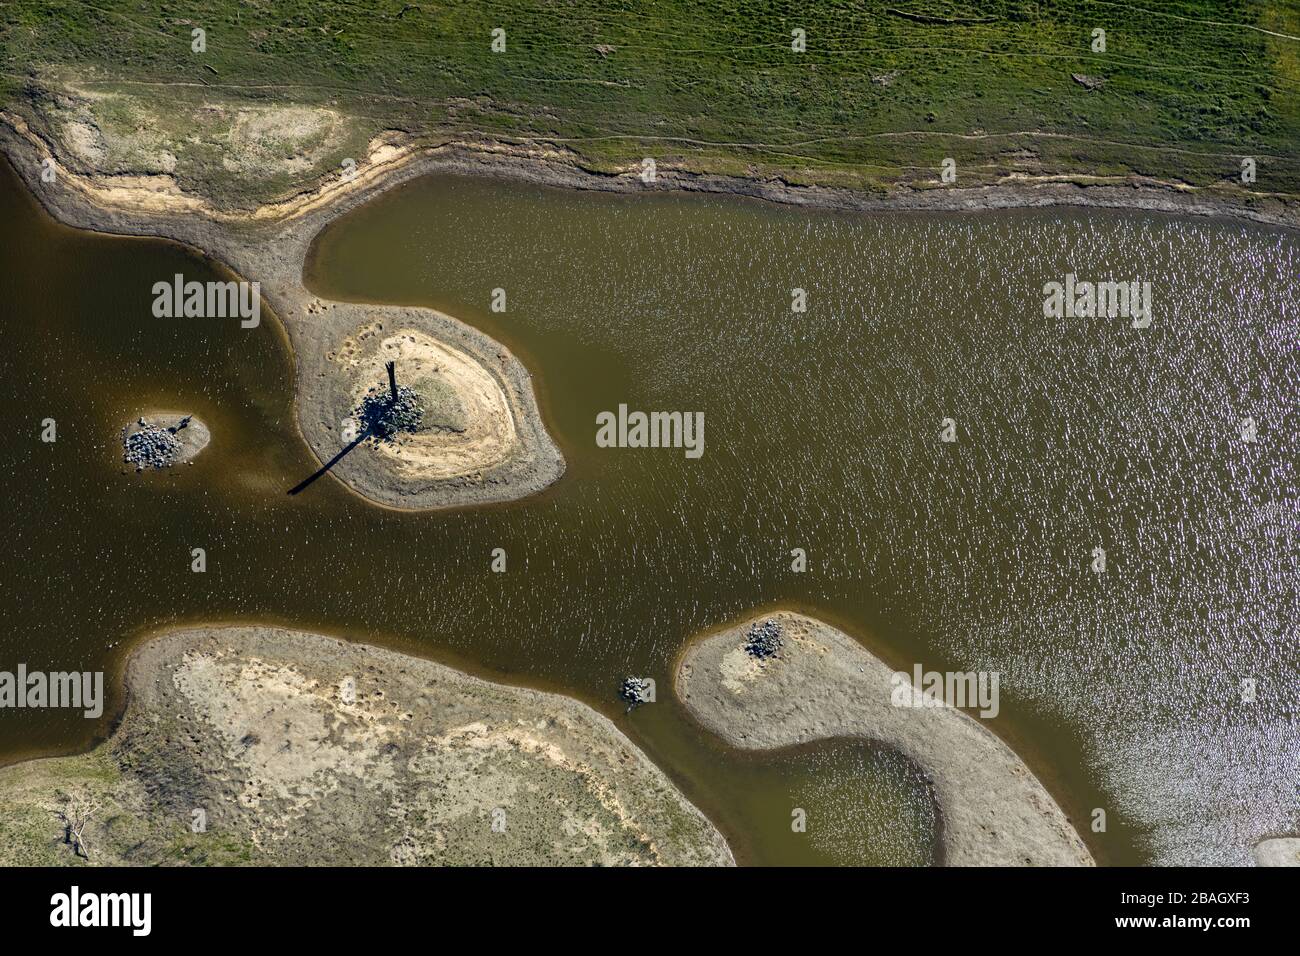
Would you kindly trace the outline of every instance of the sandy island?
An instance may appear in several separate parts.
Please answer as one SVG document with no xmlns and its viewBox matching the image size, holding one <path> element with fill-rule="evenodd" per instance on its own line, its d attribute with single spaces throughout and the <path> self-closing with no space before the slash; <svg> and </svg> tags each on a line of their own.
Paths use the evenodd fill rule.
<svg viewBox="0 0 1300 956">
<path fill-rule="evenodd" d="M 732 865 L 732 854 L 716 829 L 609 720 L 568 697 L 483 681 L 437 663 L 310 633 L 259 627 L 212 627 L 167 631 L 136 648 L 127 664 L 127 712 L 109 740 L 88 754 L 31 761 L 0 769 L 0 865 L 87 864 L 64 838 L 63 819 L 97 806 L 83 834 L 92 865 L 222 864 L 301 865 Z"/>
<path fill-rule="evenodd" d="M 173 433 L 179 447 L 175 456 L 168 467 L 190 462 L 210 444 L 211 436 L 208 426 L 198 417 L 186 412 L 152 410 L 144 413 L 127 424 L 122 430 L 123 444 L 129 436 L 149 427 L 164 429 L 177 429 Z M 139 468 L 140 472 L 153 469 Z"/>
<path fill-rule="evenodd" d="M 745 650 L 746 632 L 752 620 L 703 637 L 687 647 L 675 679 L 678 695 L 691 713 L 709 729 L 736 747 L 767 750 L 822 738 L 853 736 L 869 738 L 897 749 L 918 764 L 932 781 L 941 816 L 944 862 L 948 865 L 1011 866 L 1036 865 L 1093 865 L 1091 854 L 1059 807 L 1019 757 L 975 719 L 952 707 L 900 708 L 891 704 L 891 668 L 843 632 L 816 620 L 790 612 L 777 612 L 754 620 L 776 619 L 781 625 L 784 645 L 776 656 L 760 661 Z"/>
</svg>

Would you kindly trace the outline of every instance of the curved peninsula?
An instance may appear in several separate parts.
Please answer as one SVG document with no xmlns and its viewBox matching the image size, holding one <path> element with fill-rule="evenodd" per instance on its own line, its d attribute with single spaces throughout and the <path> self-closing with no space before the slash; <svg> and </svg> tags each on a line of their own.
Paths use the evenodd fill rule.
<svg viewBox="0 0 1300 956">
<path fill-rule="evenodd" d="M 949 706 L 901 707 L 894 704 L 893 670 L 844 633 L 820 621 L 790 612 L 777 612 L 703 637 L 687 648 L 676 674 L 676 691 L 688 710 L 706 727 L 734 746 L 751 749 L 778 748 L 822 738 L 857 736 L 879 741 L 906 754 L 931 778 L 941 815 L 944 859 L 948 865 L 1093 865 L 1092 857 L 1067 818 L 1032 772 L 1000 739 L 962 711 Z M 765 631 L 779 629 L 780 642 L 763 643 Z M 753 623 L 775 621 L 779 628 L 751 630 Z"/>
<path fill-rule="evenodd" d="M 609 720 L 568 697 L 488 682 L 424 659 L 309 633 L 262 627 L 212 627 L 168 631 L 136 648 L 127 667 L 128 707 L 111 739 L 85 755 L 31 761 L 0 769 L 0 865 L 258 864 L 263 865 L 732 865 L 732 854 L 716 829 Z"/>
</svg>

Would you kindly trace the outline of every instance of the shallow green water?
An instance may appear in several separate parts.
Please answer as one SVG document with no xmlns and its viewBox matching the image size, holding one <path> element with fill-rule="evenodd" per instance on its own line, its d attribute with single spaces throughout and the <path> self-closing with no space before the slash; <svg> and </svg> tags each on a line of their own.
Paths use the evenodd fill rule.
<svg viewBox="0 0 1300 956">
<path fill-rule="evenodd" d="M 151 319 L 149 289 L 157 277 L 202 269 L 173 246 L 76 235 L 39 220 L 6 176 L 3 259 L 0 294 L 12 307 L 3 354 L 9 523 L 2 660 L 90 667 L 121 660 L 117 641 L 174 620 L 262 620 L 353 635 L 583 698 L 616 718 L 755 862 L 918 862 L 932 851 L 934 816 L 929 792 L 903 761 L 842 742 L 764 758 L 729 753 L 687 719 L 669 693 L 626 718 L 612 695 L 624 673 L 650 674 L 664 689 L 688 636 L 775 604 L 799 607 L 841 626 L 899 668 L 1000 670 L 1002 715 L 994 722 L 1079 822 L 1105 807 L 1107 832 L 1086 835 L 1104 861 L 1242 861 L 1247 839 L 1296 825 L 1297 726 L 1296 362 L 1297 243 L 1289 234 L 1233 225 L 1092 212 L 857 217 L 698 197 L 586 195 L 450 177 L 412 183 L 341 220 L 322 237 L 308 282 L 322 296 L 436 305 L 506 342 L 533 371 L 544 414 L 570 469 L 546 494 L 507 506 L 414 516 L 369 507 L 327 480 L 292 500 L 281 493 L 315 467 L 292 426 L 289 362 L 277 331 Z M 115 442 L 120 421 L 156 404 L 192 408 L 214 426 L 211 450 L 177 475 L 119 475 Z M 1156 281 L 1154 327 L 1135 332 L 1122 320 L 1043 319 L 1042 284 L 1065 274 Z M 595 447 L 595 415 L 625 402 L 635 409 L 705 412 L 706 454 Z M 85 721 L 57 714 L 0 714 L 0 741 L 9 755 L 85 745 Z M 58 444 L 36 440 L 45 416 L 61 420 Z M 192 546 L 208 548 L 208 574 L 189 573 Z M 809 833 L 793 838 L 792 807 L 808 809 Z M 959 442 L 938 442 L 943 417 L 958 420 Z M 1239 442 L 1243 416 L 1259 421 L 1259 441 Z M 809 312 L 790 312 L 794 286 L 809 290 Z M 508 551 L 509 573 L 489 573 L 494 547 Z M 807 549 L 808 572 L 791 573 L 789 550 Z M 1089 571 L 1092 547 L 1107 549 L 1107 573 Z M 1257 702 L 1241 704 L 1240 680 L 1257 679 Z M 495 287 L 507 289 L 507 313 L 487 310 Z"/>
</svg>

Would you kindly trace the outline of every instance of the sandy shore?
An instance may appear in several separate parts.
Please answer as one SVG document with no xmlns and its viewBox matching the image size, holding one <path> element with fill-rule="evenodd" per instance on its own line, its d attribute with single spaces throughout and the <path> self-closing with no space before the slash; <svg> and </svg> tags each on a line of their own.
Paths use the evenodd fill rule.
<svg viewBox="0 0 1300 956">
<path fill-rule="evenodd" d="M 166 410 L 152 410 L 144 413 L 127 424 L 122 431 L 123 439 L 141 429 L 140 420 L 153 426 L 165 429 L 178 426 L 188 416 L 189 420 L 184 429 L 180 429 L 175 433 L 180 445 L 180 451 L 173 465 L 183 464 L 192 460 L 209 445 L 211 438 L 210 430 L 202 420 L 189 413 Z"/>
<path fill-rule="evenodd" d="M 442 382 L 466 411 L 484 408 L 484 394 L 494 419 L 482 422 L 472 441 L 453 442 L 443 436 L 441 459 L 427 442 L 421 461 L 409 462 L 366 444 L 355 449 L 333 467 L 331 474 L 371 501 L 398 508 L 431 509 L 513 500 L 542 490 L 563 475 L 564 460 L 542 423 L 528 371 L 503 345 L 455 318 L 430 309 L 322 301 L 302 285 L 303 266 L 313 237 L 330 221 L 394 183 L 377 175 L 388 166 L 360 170 L 353 183 L 321 200 L 293 204 L 290 218 L 268 223 L 262 215 L 210 219 L 186 197 L 127 185 L 110 192 L 94 189 L 89 179 L 60 168 L 53 183 L 41 182 L 41 162 L 51 156 L 42 140 L 8 122 L 0 122 L 0 146 L 29 188 L 52 215 L 69 226 L 114 234 L 167 238 L 193 246 L 246 281 L 260 283 L 262 296 L 285 325 L 296 360 L 295 397 L 299 429 L 318 460 L 326 463 L 348 444 L 344 436 L 358 389 L 382 384 L 384 379 L 359 384 L 359 371 L 336 360 L 366 330 L 419 334 L 439 344 L 449 371 Z"/>
<path fill-rule="evenodd" d="M 893 670 L 850 637 L 827 624 L 790 612 L 777 612 L 755 620 L 774 619 L 782 624 L 784 644 L 778 656 L 761 662 L 745 652 L 745 633 L 751 621 L 710 634 L 687 647 L 676 676 L 677 692 L 689 711 L 706 727 L 736 747 L 767 750 L 823 738 L 851 736 L 869 738 L 897 749 L 918 764 L 932 781 L 942 821 L 944 863 L 963 866 L 1092 865 L 1093 858 L 1067 818 L 1026 765 L 1002 741 L 973 718 L 952 707 L 895 707 L 891 701 Z"/>
<path fill-rule="evenodd" d="M 223 864 L 306 865 L 732 865 L 725 840 L 648 759 L 603 716 L 567 697 L 487 682 L 439 664 L 374 647 L 308 633 L 261 627 L 215 627 L 167 631 L 136 648 L 127 665 L 128 709 L 112 737 L 89 754 L 31 761 L 0 770 L 0 864 L 84 865 L 63 837 L 59 814 L 98 805 L 84 834 L 95 865 Z"/>
</svg>

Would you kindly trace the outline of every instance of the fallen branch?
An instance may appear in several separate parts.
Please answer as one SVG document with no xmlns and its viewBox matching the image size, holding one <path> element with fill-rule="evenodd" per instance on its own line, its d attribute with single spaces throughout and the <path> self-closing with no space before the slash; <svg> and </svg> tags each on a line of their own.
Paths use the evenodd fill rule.
<svg viewBox="0 0 1300 956">
<path fill-rule="evenodd" d="M 85 797 L 68 797 L 68 808 L 57 812 L 64 825 L 64 842 L 73 845 L 74 854 L 90 861 L 89 847 L 85 837 L 85 830 L 92 817 L 100 808 L 100 804 Z"/>
</svg>

